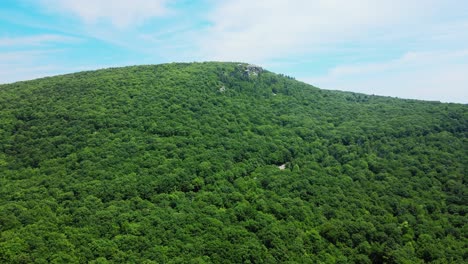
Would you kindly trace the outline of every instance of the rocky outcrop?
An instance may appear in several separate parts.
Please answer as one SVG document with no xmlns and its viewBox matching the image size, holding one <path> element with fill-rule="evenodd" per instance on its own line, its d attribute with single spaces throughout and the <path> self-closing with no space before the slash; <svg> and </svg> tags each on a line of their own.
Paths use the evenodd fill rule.
<svg viewBox="0 0 468 264">
<path fill-rule="evenodd" d="M 249 65 L 245 66 L 245 70 L 244 71 L 246 75 L 251 76 L 257 76 L 262 72 L 264 71 L 262 67 L 255 65 L 251 64 L 247 64 Z"/>
</svg>

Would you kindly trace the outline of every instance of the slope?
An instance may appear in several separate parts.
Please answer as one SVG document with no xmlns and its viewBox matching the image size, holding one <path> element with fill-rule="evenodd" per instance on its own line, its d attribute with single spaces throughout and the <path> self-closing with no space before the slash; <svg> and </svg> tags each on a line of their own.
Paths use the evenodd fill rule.
<svg viewBox="0 0 468 264">
<path fill-rule="evenodd" d="M 468 110 L 466 105 L 398 99 L 324 90 L 246 64 L 209 62 L 136 66 L 77 73 L 0 86 L 0 263 L 182 263 L 186 262 L 205 263 L 346 263 L 463 262 L 467 259 L 466 182 Z M 286 170 L 277 168 L 284 163 Z"/>
</svg>

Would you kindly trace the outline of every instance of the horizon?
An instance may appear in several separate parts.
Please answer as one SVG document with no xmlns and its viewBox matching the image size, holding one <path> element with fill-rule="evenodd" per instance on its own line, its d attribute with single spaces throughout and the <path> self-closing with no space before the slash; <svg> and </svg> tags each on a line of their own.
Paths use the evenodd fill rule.
<svg viewBox="0 0 468 264">
<path fill-rule="evenodd" d="M 119 67 L 177 62 L 240 61 L 259 65 L 273 72 L 287 75 L 322 89 L 347 91 L 410 99 L 468 104 L 468 15 L 468 4 L 455 1 L 422 0 L 385 2 L 365 1 L 349 1 L 342 3 L 335 1 L 261 1 L 253 3 L 244 0 L 215 2 L 209 0 L 191 1 L 179 0 L 175 1 L 159 0 L 109 1 L 7 0 L 0 3 L 0 25 L 4 31 L 0 34 L 0 83 L 10 83 L 83 71 Z"/>
</svg>

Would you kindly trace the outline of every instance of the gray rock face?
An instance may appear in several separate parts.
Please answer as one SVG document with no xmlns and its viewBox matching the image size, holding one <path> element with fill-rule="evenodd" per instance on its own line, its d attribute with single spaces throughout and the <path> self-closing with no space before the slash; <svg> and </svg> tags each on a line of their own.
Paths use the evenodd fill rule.
<svg viewBox="0 0 468 264">
<path fill-rule="evenodd" d="M 262 71 L 263 73 L 263 68 L 259 66 L 251 64 L 250 64 L 246 66 L 245 73 L 249 76 L 258 76 Z"/>
</svg>

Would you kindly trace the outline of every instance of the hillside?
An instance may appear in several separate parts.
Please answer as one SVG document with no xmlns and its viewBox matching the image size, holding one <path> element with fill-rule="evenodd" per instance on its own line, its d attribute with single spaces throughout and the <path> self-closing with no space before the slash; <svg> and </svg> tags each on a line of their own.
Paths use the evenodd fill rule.
<svg viewBox="0 0 468 264">
<path fill-rule="evenodd" d="M 399 99 L 323 90 L 248 64 L 210 62 L 206 63 L 180 63 L 107 69 L 52 77 L 0 86 L 0 263 L 424 263 L 462 263 L 468 260 L 467 218 L 468 202 L 466 181 L 468 158 L 468 105 Z"/>
</svg>

